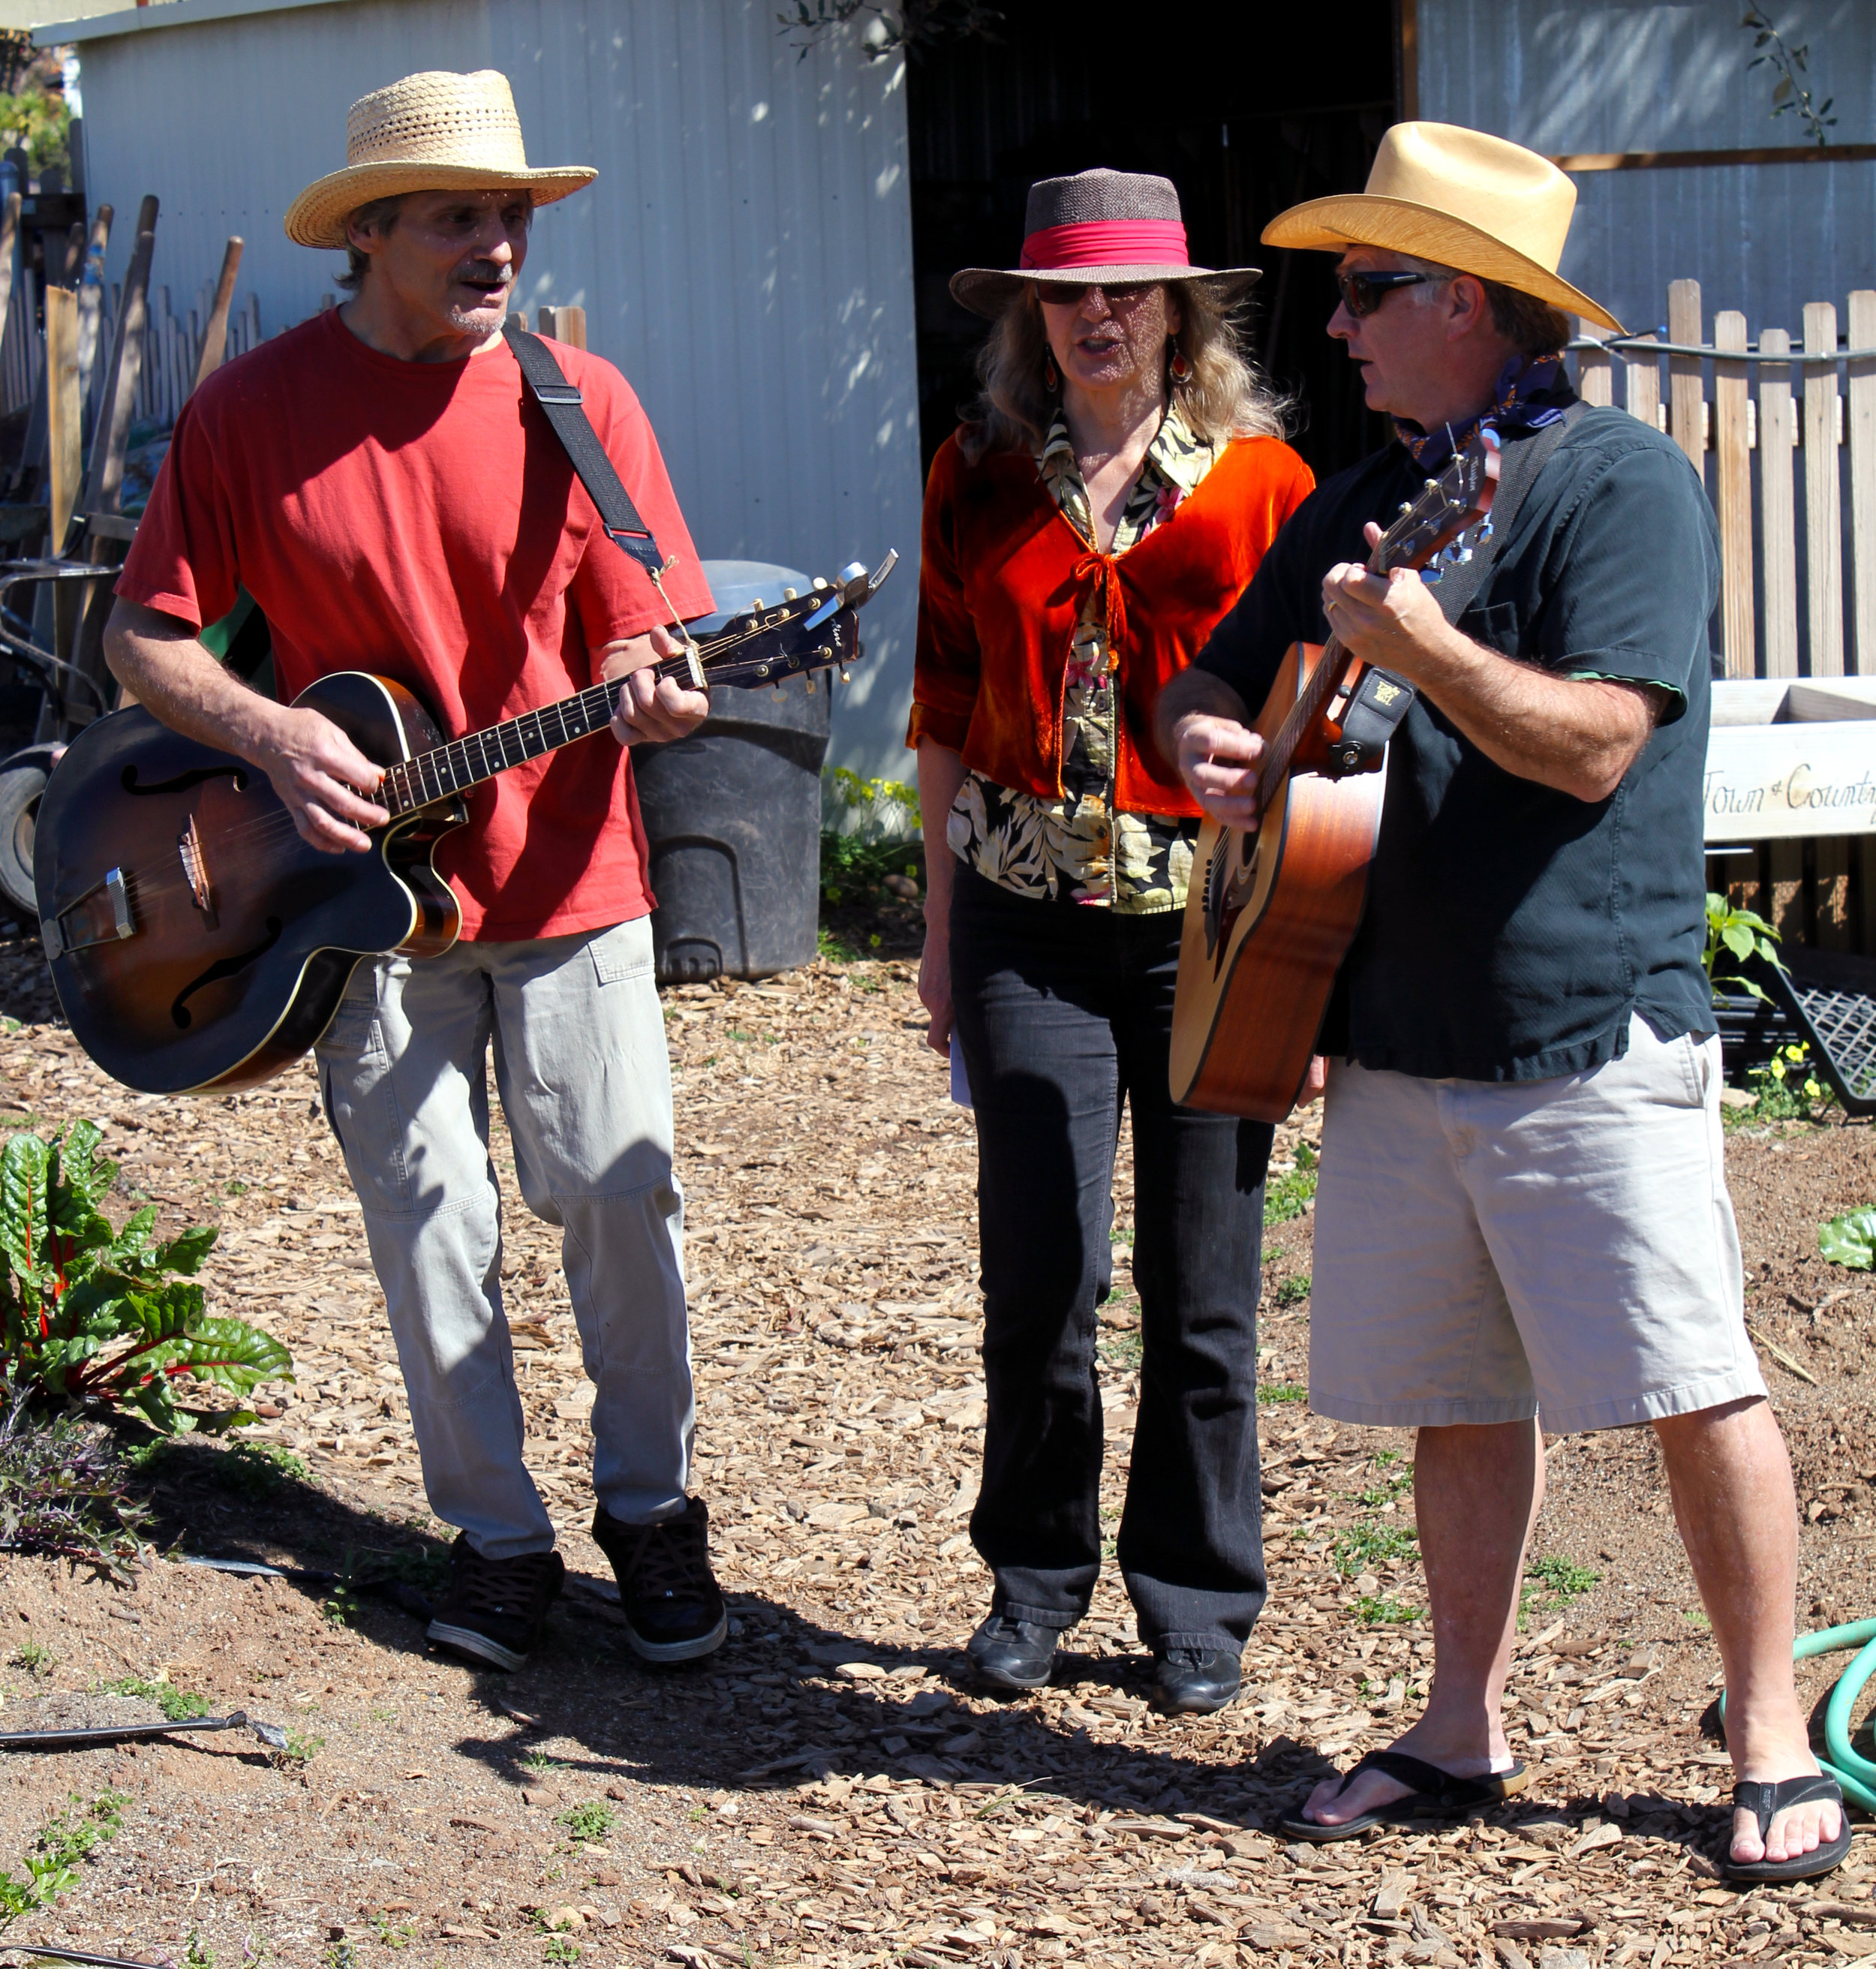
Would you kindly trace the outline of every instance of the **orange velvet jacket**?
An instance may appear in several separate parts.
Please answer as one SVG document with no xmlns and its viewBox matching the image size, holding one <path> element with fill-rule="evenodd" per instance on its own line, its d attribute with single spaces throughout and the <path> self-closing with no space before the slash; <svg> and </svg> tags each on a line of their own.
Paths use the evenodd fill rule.
<svg viewBox="0 0 1876 1969">
<path fill-rule="evenodd" d="M 1122 811 L 1193 818 L 1199 810 L 1152 740 L 1154 709 L 1167 681 L 1193 659 L 1251 579 L 1281 524 L 1314 488 L 1313 473 L 1286 444 L 1271 437 L 1234 440 L 1174 513 L 1120 556 L 1103 555 L 1079 534 L 1055 504 L 1028 451 L 991 453 L 970 464 L 953 436 L 941 446 L 931 469 L 923 512 L 920 605 L 909 746 L 927 738 L 962 754 L 966 765 L 1005 787 L 1060 798 L 1063 699 L 1073 635 L 1092 586 L 1100 586 L 1112 649 L 1118 655 L 1115 806 Z"/>
</svg>

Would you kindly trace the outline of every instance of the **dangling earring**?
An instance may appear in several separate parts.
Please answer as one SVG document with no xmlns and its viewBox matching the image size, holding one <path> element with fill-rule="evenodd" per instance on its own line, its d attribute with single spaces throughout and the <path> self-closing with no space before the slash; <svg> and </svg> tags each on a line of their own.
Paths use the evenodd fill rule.
<svg viewBox="0 0 1876 1969">
<path fill-rule="evenodd" d="M 1182 384 L 1190 379 L 1191 371 L 1189 365 L 1175 344 L 1169 365 L 1169 373 L 1174 384 Z"/>
<path fill-rule="evenodd" d="M 1051 349 L 1045 349 L 1044 379 L 1046 390 L 1052 396 L 1059 389 L 1060 379 Z"/>
</svg>

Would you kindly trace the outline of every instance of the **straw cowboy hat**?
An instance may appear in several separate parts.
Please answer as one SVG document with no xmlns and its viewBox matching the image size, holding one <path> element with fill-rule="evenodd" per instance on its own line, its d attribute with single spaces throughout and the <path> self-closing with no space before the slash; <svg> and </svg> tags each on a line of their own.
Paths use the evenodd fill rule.
<svg viewBox="0 0 1876 1969">
<path fill-rule="evenodd" d="M 412 75 L 355 102 L 347 116 L 347 166 L 314 182 L 295 199 L 284 217 L 285 231 L 295 242 L 313 247 L 344 248 L 346 216 L 376 199 L 417 191 L 527 188 L 537 206 L 564 197 L 589 184 L 598 174 L 592 167 L 528 167 L 521 128 L 507 78 L 488 69 L 466 74 L 432 71 Z"/>
<path fill-rule="evenodd" d="M 1571 180 L 1547 159 L 1501 138 L 1452 125 L 1416 121 L 1396 125 L 1384 132 L 1364 192 L 1313 199 L 1278 215 L 1261 235 L 1265 245 L 1339 251 L 1351 245 L 1368 245 L 1436 262 L 1501 284 L 1621 333 L 1621 325 L 1609 312 L 1556 274 L 1577 195 Z"/>
<path fill-rule="evenodd" d="M 1222 306 L 1247 291 L 1261 277 L 1260 268 L 1211 269 L 1191 265 L 1177 190 L 1167 178 L 1099 169 L 1035 182 L 1028 193 L 1021 265 L 1014 269 L 966 268 L 952 277 L 949 290 L 962 306 L 994 320 L 1024 284 L 1069 279 L 1086 284 L 1115 284 L 1176 281 L 1203 284 Z"/>
</svg>

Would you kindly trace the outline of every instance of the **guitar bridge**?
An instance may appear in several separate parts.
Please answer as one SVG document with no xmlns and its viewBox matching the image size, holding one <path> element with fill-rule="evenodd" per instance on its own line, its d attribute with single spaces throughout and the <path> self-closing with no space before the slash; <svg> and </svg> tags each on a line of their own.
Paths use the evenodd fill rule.
<svg viewBox="0 0 1876 1969">
<path fill-rule="evenodd" d="M 204 917 L 204 927 L 212 930 L 217 927 L 217 916 L 195 816 L 192 814 L 182 832 L 177 837 L 177 851 L 194 904 Z"/>
</svg>

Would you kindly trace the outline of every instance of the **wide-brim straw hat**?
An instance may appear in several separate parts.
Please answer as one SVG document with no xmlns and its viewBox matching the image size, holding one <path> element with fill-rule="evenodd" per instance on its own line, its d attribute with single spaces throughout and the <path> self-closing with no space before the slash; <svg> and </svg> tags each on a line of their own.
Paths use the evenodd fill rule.
<svg viewBox="0 0 1876 1969">
<path fill-rule="evenodd" d="M 1014 269 L 965 268 L 951 277 L 950 292 L 963 307 L 994 320 L 1026 284 L 1069 279 L 1086 284 L 1118 285 L 1177 281 L 1203 287 L 1220 306 L 1245 294 L 1261 276 L 1258 268 L 1212 269 L 1191 264 L 1177 189 L 1166 177 L 1099 169 L 1038 181 L 1028 191 L 1021 264 Z"/>
<path fill-rule="evenodd" d="M 470 73 L 429 72 L 413 74 L 354 102 L 347 118 L 347 165 L 309 185 L 294 201 L 285 216 L 284 230 L 295 242 L 313 247 L 345 247 L 345 218 L 359 206 L 380 198 L 419 191 L 527 188 L 537 207 L 565 197 L 593 181 L 597 170 L 580 165 L 531 169 L 527 163 L 521 128 L 508 79 L 497 70 Z"/>
<path fill-rule="evenodd" d="M 1352 245 L 1368 245 L 1436 262 L 1501 284 L 1621 333 L 1611 313 L 1556 274 L 1576 202 L 1576 188 L 1567 176 L 1546 158 L 1502 138 L 1450 124 L 1415 122 L 1396 125 L 1384 132 L 1364 192 L 1319 197 L 1290 208 L 1269 222 L 1261 237 L 1267 246 L 1339 251 Z"/>
</svg>

